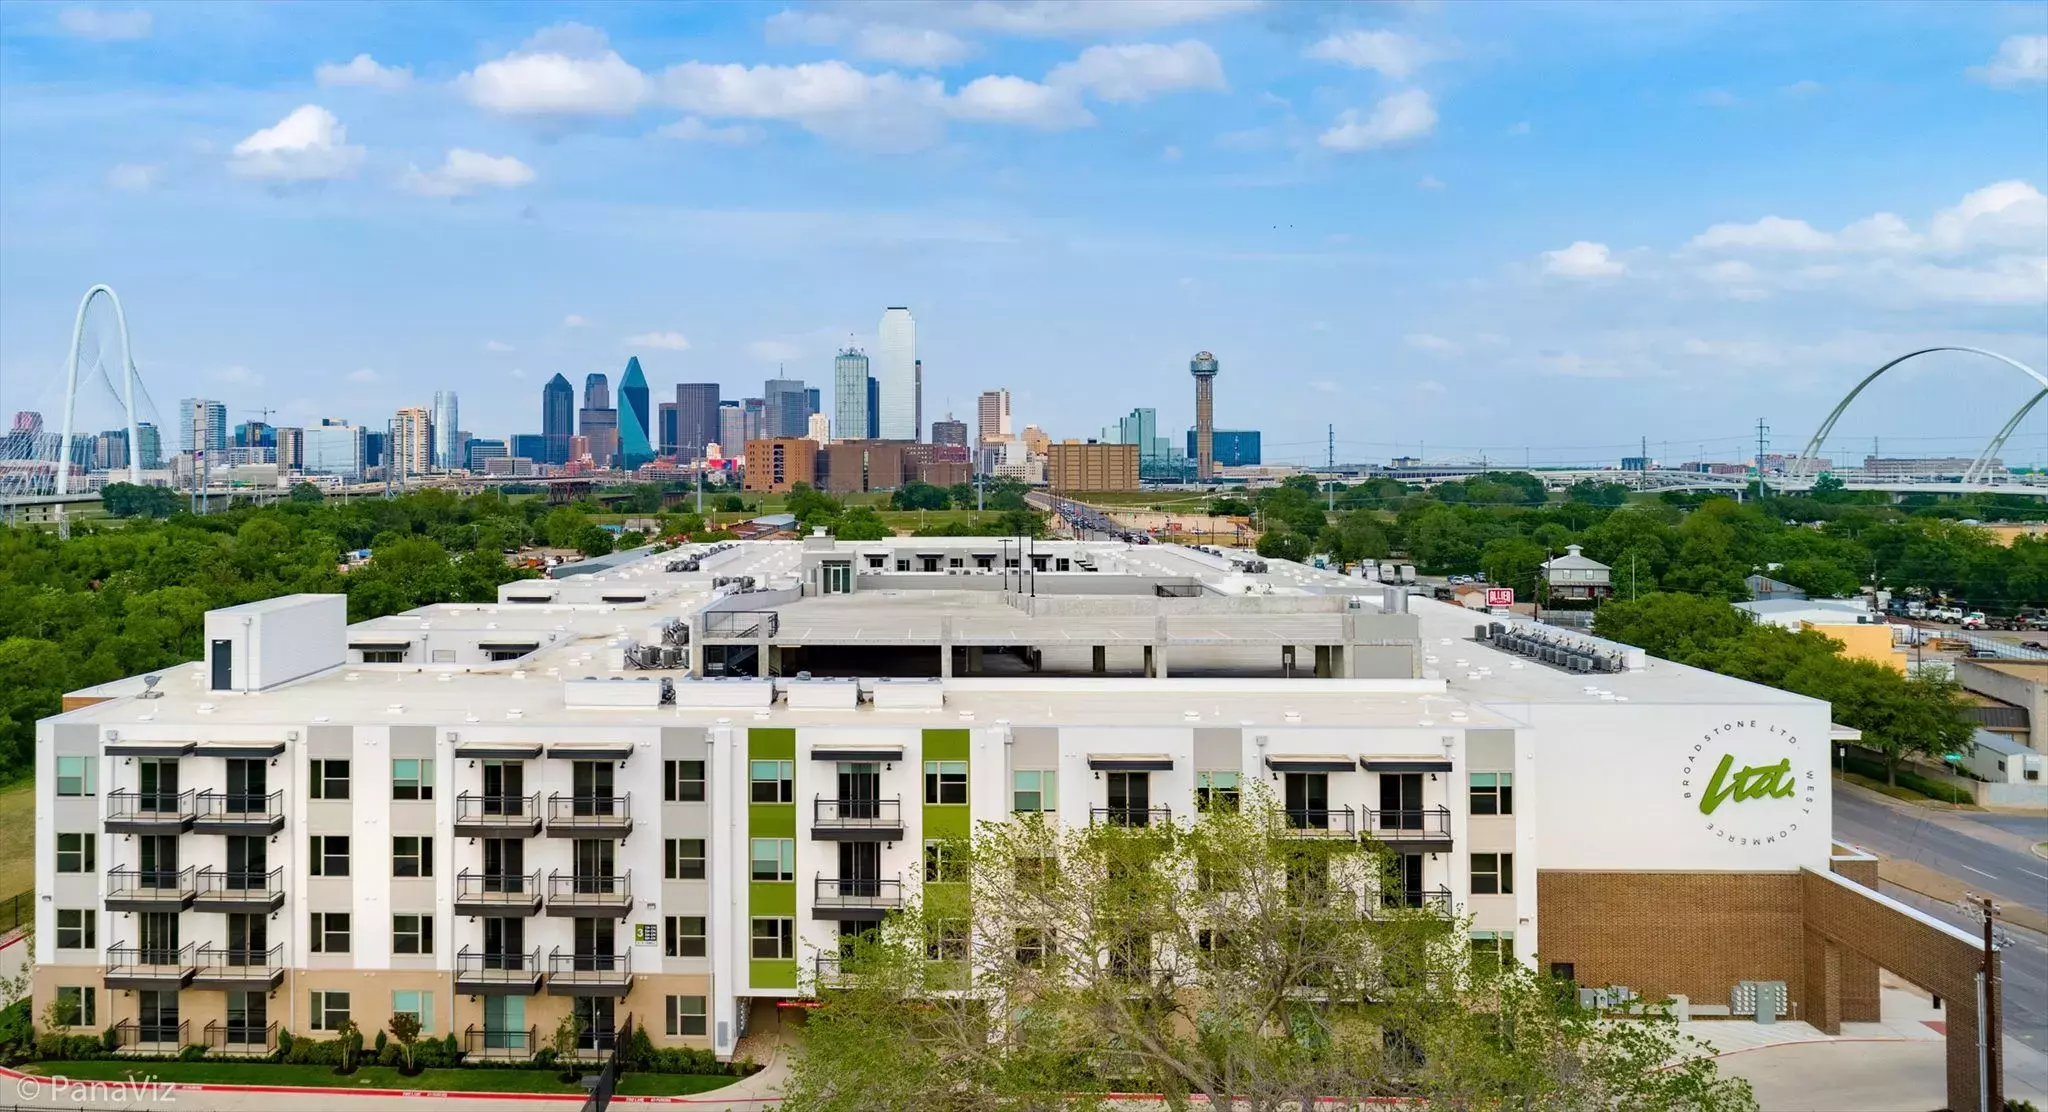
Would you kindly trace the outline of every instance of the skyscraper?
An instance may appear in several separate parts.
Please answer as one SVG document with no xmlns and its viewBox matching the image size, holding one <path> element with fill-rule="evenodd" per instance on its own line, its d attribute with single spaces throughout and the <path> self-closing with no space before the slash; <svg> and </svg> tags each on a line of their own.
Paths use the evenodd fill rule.
<svg viewBox="0 0 2048 1112">
<path fill-rule="evenodd" d="M 415 406 L 402 408 L 395 413 L 390 433 L 388 467 L 393 475 L 409 475 L 425 474 L 431 468 L 431 440 L 430 429 L 431 417 L 428 408 Z"/>
<path fill-rule="evenodd" d="M 871 375 L 867 380 L 867 427 L 863 435 L 870 440 L 879 438 L 880 389 L 878 380 Z"/>
<path fill-rule="evenodd" d="M 155 424 L 139 421 L 136 428 L 138 465 L 143 469 L 156 469 L 162 467 L 162 460 L 160 431 Z"/>
<path fill-rule="evenodd" d="M 1006 388 L 984 391 L 979 397 L 977 406 L 978 428 L 978 442 L 985 444 L 1007 440 L 1012 436 L 1010 395 Z"/>
<path fill-rule="evenodd" d="M 641 367 L 636 356 L 630 357 L 621 382 L 615 419 L 617 427 L 617 467 L 631 471 L 652 460 L 655 454 L 649 435 L 650 421 L 649 390 Z"/>
<path fill-rule="evenodd" d="M 808 410 L 805 385 L 801 379 L 768 379 L 764 384 L 765 424 L 764 436 L 768 438 L 801 438 L 807 430 Z"/>
<path fill-rule="evenodd" d="M 935 445 L 950 445 L 964 448 L 967 444 L 967 427 L 965 423 L 948 417 L 946 420 L 932 422 L 931 443 Z"/>
<path fill-rule="evenodd" d="M 656 447 L 659 455 L 672 458 L 678 455 L 677 425 L 678 417 L 678 403 L 671 401 L 664 401 L 656 404 Z"/>
<path fill-rule="evenodd" d="M 304 458 L 303 439 L 304 429 L 295 427 L 280 427 L 275 430 L 276 461 L 282 471 L 302 470 Z M 153 441 L 153 434 L 147 437 L 138 430 L 138 441 Z"/>
<path fill-rule="evenodd" d="M 431 452 L 433 466 L 443 470 L 455 470 L 463 467 L 464 463 L 457 441 L 459 422 L 457 395 L 452 391 L 436 391 L 433 396 L 431 418 Z"/>
<path fill-rule="evenodd" d="M 862 351 L 850 346 L 837 353 L 834 363 L 834 426 L 840 439 L 861 439 L 867 437 L 870 423 L 869 398 L 869 359 Z"/>
<path fill-rule="evenodd" d="M 915 441 L 920 438 L 920 404 L 914 321 L 908 307 L 889 307 L 885 312 L 879 324 L 878 356 L 875 367 L 879 398 L 877 433 L 881 439 Z"/>
<path fill-rule="evenodd" d="M 551 464 L 565 464 L 569 458 L 569 440 L 574 433 L 575 397 L 573 388 L 563 374 L 557 373 L 543 388 L 542 435 L 545 447 L 545 458 L 539 461 Z"/>
<path fill-rule="evenodd" d="M 587 439 L 589 455 L 594 466 L 609 469 L 619 452 L 618 412 L 611 407 L 608 377 L 600 371 L 587 375 L 583 406 L 578 415 L 578 434 Z"/>
<path fill-rule="evenodd" d="M 715 438 L 720 447 L 723 458 L 743 458 L 745 453 L 746 433 L 744 408 L 739 400 L 720 401 L 718 408 L 718 430 Z"/>
<path fill-rule="evenodd" d="M 224 457 L 229 438 L 229 430 L 224 402 L 201 398 L 188 398 L 180 400 L 180 450 L 185 452 L 204 451 L 219 453 Z"/>
<path fill-rule="evenodd" d="M 913 399 L 913 427 L 921 431 L 924 427 L 922 404 L 923 376 L 922 359 L 913 359 L 913 373 L 912 377 L 913 387 L 912 395 Z"/>
<path fill-rule="evenodd" d="M 310 475 L 334 475 L 351 482 L 360 481 L 367 465 L 368 447 L 366 429 L 332 418 L 323 418 L 319 424 L 304 428 L 302 471 Z"/>
<path fill-rule="evenodd" d="M 721 423 L 721 386 L 717 383 L 683 383 L 677 385 L 675 393 L 677 414 L 676 429 L 677 454 L 685 463 L 704 458 L 706 445 L 713 442 L 721 443 L 728 455 L 738 455 L 735 445 L 725 445 Z"/>
<path fill-rule="evenodd" d="M 1196 448 L 1196 476 L 1198 481 L 1207 481 L 1214 477 L 1213 432 L 1213 382 L 1219 370 L 1217 358 L 1209 351 L 1199 351 L 1190 362 L 1190 371 L 1195 380 Z"/>
</svg>

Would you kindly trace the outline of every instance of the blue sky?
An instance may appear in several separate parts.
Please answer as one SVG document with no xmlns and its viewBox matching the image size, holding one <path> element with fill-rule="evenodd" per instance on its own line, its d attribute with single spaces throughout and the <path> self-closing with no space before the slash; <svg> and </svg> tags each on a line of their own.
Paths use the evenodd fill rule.
<svg viewBox="0 0 2048 1112">
<path fill-rule="evenodd" d="M 370 422 L 452 387 L 476 436 L 537 430 L 540 383 L 642 360 L 657 396 L 677 381 L 721 380 L 729 396 L 752 394 L 778 367 L 820 385 L 847 338 L 867 347 L 885 305 L 911 305 L 926 366 L 926 418 L 969 412 L 980 389 L 1009 386 L 1020 418 L 1062 436 L 1088 436 L 1134 405 L 1156 405 L 1165 429 L 1191 421 L 1190 354 L 1217 352 L 1219 425 L 1264 429 L 1269 459 L 1319 459 L 1330 422 L 1343 458 L 1372 460 L 1403 451 L 1562 461 L 1610 459 L 1641 435 L 1657 456 L 1735 456 L 1764 416 L 1776 447 L 1796 447 L 1854 379 L 1891 356 L 1934 343 L 1985 346 L 2048 369 L 2048 4 L 1277 4 L 1171 1 L 979 3 L 0 6 L 0 409 L 56 408 L 71 313 L 91 283 L 121 292 L 144 380 L 163 414 L 193 393 L 276 410 L 279 424 L 331 413 Z M 1967 356 L 1932 356 L 1875 385 L 1839 425 L 1841 450 L 1970 454 L 2031 392 L 2020 374 Z M 2048 462 L 2048 406 L 2007 450 L 2013 462 Z"/>
</svg>

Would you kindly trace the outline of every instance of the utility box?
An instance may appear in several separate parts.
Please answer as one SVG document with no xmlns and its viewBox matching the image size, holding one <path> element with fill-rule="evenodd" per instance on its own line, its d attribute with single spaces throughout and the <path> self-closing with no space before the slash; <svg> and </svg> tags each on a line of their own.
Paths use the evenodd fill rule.
<svg viewBox="0 0 2048 1112">
<path fill-rule="evenodd" d="M 219 692 L 260 691 L 347 664 L 347 598 L 339 594 L 294 594 L 206 612 L 204 624 L 208 689 Z"/>
</svg>

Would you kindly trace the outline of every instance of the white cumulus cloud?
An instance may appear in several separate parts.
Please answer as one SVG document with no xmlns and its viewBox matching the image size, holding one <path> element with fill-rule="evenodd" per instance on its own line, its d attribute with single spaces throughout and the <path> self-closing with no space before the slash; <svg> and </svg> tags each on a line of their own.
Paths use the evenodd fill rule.
<svg viewBox="0 0 2048 1112">
<path fill-rule="evenodd" d="M 1351 30 L 1330 35 L 1311 46 L 1306 52 L 1307 58 L 1335 62 L 1355 68 L 1374 70 L 1395 81 L 1404 81 L 1436 57 L 1434 52 L 1418 40 L 1397 32 L 1382 30 Z"/>
<path fill-rule="evenodd" d="M 746 125 L 716 126 L 708 124 L 699 117 L 691 116 L 656 129 L 656 137 L 685 142 L 700 142 L 729 145 L 743 145 L 757 141 L 764 136 L 761 129 Z"/>
<path fill-rule="evenodd" d="M 1971 69 L 1971 75 L 1993 86 L 2007 88 L 2033 84 L 2048 83 L 2048 35 L 2015 35 L 2003 40 L 1997 53 L 1988 65 Z"/>
<path fill-rule="evenodd" d="M 977 79 L 960 89 L 953 97 L 951 111 L 956 117 L 970 121 L 1026 125 L 1050 130 L 1092 124 L 1095 118 L 1081 104 L 1077 93 L 1072 89 L 1042 84 L 1018 77 L 991 75 Z"/>
<path fill-rule="evenodd" d="M 848 16 L 810 11 L 783 11 L 767 18 L 763 28 L 769 43 L 823 46 L 848 45 L 857 57 L 919 68 L 939 68 L 959 64 L 974 53 L 973 45 L 948 32 L 935 28 L 886 23 L 862 22 Z"/>
<path fill-rule="evenodd" d="M 685 350 L 691 346 L 688 340 L 682 333 L 671 331 L 662 331 L 638 334 L 626 337 L 623 342 L 625 346 L 635 348 L 648 348 L 668 350 Z"/>
<path fill-rule="evenodd" d="M 935 141 L 941 132 L 947 97 L 942 83 L 931 77 L 908 77 L 895 73 L 867 74 L 839 60 L 790 66 L 686 63 L 669 68 L 662 77 L 668 98 L 679 108 L 708 116 L 787 120 L 822 136 L 880 149 L 914 149 Z"/>
<path fill-rule="evenodd" d="M 1431 98 L 1423 90 L 1406 90 L 1381 99 L 1368 115 L 1351 108 L 1340 114 L 1335 124 L 1317 139 L 1322 147 L 1341 152 L 1358 152 L 1396 145 L 1425 137 L 1434 130 L 1438 117 Z"/>
<path fill-rule="evenodd" d="M 496 156 L 461 148 L 450 149 L 441 167 L 423 172 L 416 166 L 410 167 L 399 183 L 402 188 L 422 196 L 449 198 L 467 196 L 486 189 L 511 189 L 531 183 L 535 178 L 535 172 L 520 160 L 510 156 Z"/>
<path fill-rule="evenodd" d="M 1028 36 L 1060 36 L 1139 32 L 1238 15 L 1262 7 L 1262 0 L 1060 0 L 975 0 L 950 11 L 950 17 L 967 26 L 998 33 Z"/>
<path fill-rule="evenodd" d="M 596 115 L 624 115 L 635 111 L 651 94 L 654 82 L 610 48 L 601 32 L 575 24 L 566 24 L 542 32 L 505 58 L 485 63 L 456 80 L 458 88 L 476 106 L 508 115 L 566 117 Z"/>
<path fill-rule="evenodd" d="M 1227 89 L 1220 59 L 1206 43 L 1190 39 L 1170 45 L 1149 43 L 1090 46 L 1073 61 L 1057 65 L 1047 76 L 1046 84 L 1081 89 L 1111 103 L 1142 101 L 1158 93 L 1189 89 Z"/>
<path fill-rule="evenodd" d="M 123 41 L 144 39 L 150 35 L 153 27 L 152 14 L 146 10 L 106 11 L 96 9 L 72 7 L 58 12 L 58 27 L 66 33 L 78 37 L 104 41 Z"/>
<path fill-rule="evenodd" d="M 483 346 L 486 351 L 497 353 L 508 353 L 515 350 L 514 345 L 493 339 L 485 342 Z"/>
<path fill-rule="evenodd" d="M 368 53 L 360 53 L 347 63 L 324 63 L 315 68 L 315 82 L 322 87 L 363 87 L 390 91 L 404 88 L 411 83 L 412 73 L 410 67 L 385 66 L 380 64 Z"/>
<path fill-rule="evenodd" d="M 317 105 L 302 105 L 273 126 L 256 131 L 235 146 L 227 168 L 238 176 L 282 182 L 304 182 L 351 176 L 364 157 L 364 148 L 346 143 L 346 129 L 331 112 Z"/>
<path fill-rule="evenodd" d="M 1625 264 L 1611 256 L 1610 249 L 1604 244 L 1581 240 L 1565 248 L 1544 253 L 1544 269 L 1546 273 L 1565 277 L 1584 278 L 1613 276 L 1627 272 Z"/>
<path fill-rule="evenodd" d="M 1405 342 L 1409 347 L 1436 355 L 1445 356 L 1454 356 L 1462 353 L 1463 349 L 1462 345 L 1443 337 L 1428 333 L 1412 333 L 1405 336 Z"/>
</svg>

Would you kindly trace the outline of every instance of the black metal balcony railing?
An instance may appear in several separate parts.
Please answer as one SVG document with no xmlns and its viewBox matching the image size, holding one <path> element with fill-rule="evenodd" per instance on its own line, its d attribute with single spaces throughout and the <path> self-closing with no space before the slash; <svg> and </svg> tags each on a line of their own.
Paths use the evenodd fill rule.
<svg viewBox="0 0 2048 1112">
<path fill-rule="evenodd" d="M 1153 807 L 1110 806 L 1091 808 L 1091 821 L 1113 825 L 1139 827 L 1164 824 L 1171 821 L 1171 809 L 1165 806 Z"/>
<path fill-rule="evenodd" d="M 242 904 L 258 905 L 273 904 L 280 900 L 283 892 L 283 871 L 281 867 L 267 872 L 217 870 L 210 868 L 198 870 L 196 891 L 200 902 L 219 905 Z"/>
<path fill-rule="evenodd" d="M 1285 810 L 1280 832 L 1285 836 L 1300 837 L 1332 836 L 1337 837 L 1356 837 L 1356 813 L 1349 807 L 1335 808 L 1289 808 Z"/>
<path fill-rule="evenodd" d="M 815 980 L 818 987 L 828 987 L 846 983 L 848 975 L 844 968 L 845 962 L 843 955 L 829 951 L 820 951 L 815 954 L 814 961 Z"/>
<path fill-rule="evenodd" d="M 109 977 L 128 975 L 160 975 L 167 978 L 176 976 L 180 971 L 188 973 L 195 968 L 196 944 L 188 943 L 180 947 L 160 946 L 115 946 L 108 949 L 108 963 Z"/>
<path fill-rule="evenodd" d="M 125 1020 L 114 1024 L 117 1048 L 156 1047 L 172 1047 L 181 1048 L 189 1043 L 189 1021 L 150 1021 Z"/>
<path fill-rule="evenodd" d="M 1432 808 L 1380 809 L 1369 811 L 1369 825 L 1372 832 L 1384 840 L 1447 840 L 1451 837 L 1449 809 L 1443 807 Z"/>
<path fill-rule="evenodd" d="M 175 905 L 181 907 L 191 902 L 196 894 L 196 870 L 188 867 L 182 870 L 117 868 L 108 872 L 108 905 L 115 910 L 145 909 Z"/>
<path fill-rule="evenodd" d="M 814 801 L 814 828 L 829 829 L 899 829 L 903 827 L 901 797 L 838 799 L 818 797 Z"/>
<path fill-rule="evenodd" d="M 541 875 L 538 870 L 531 873 L 481 873 L 464 870 L 457 875 L 455 898 L 458 914 L 532 914 L 537 908 L 541 891 Z"/>
<path fill-rule="evenodd" d="M 267 793 L 230 793 L 207 790 L 198 792 L 196 799 L 196 814 L 199 822 L 211 826 L 235 825 L 268 826 L 283 819 L 283 791 Z"/>
<path fill-rule="evenodd" d="M 466 1029 L 464 1040 L 467 1057 L 514 1058 L 530 1057 L 539 1049 L 538 1026 L 521 1030 L 471 1026 Z"/>
<path fill-rule="evenodd" d="M 255 973 L 281 968 L 283 964 L 283 946 L 279 944 L 266 948 L 201 946 L 197 952 L 197 965 L 204 970 L 248 970 Z"/>
<path fill-rule="evenodd" d="M 629 989 L 632 981 L 630 951 L 619 953 L 564 953 L 557 949 L 550 953 L 548 960 L 548 991 L 556 995 L 587 996 L 624 996 Z"/>
<path fill-rule="evenodd" d="M 465 987 L 501 985 L 525 990 L 537 984 L 542 967 L 539 948 L 527 952 L 509 951 L 480 951 L 465 947 L 456 954 L 455 977 L 459 991 L 466 991 Z"/>
<path fill-rule="evenodd" d="M 1432 888 L 1411 889 L 1397 888 L 1381 892 L 1382 906 L 1389 908 L 1403 908 L 1427 910 L 1440 915 L 1449 915 L 1453 909 L 1453 895 L 1446 886 L 1439 886 Z"/>
<path fill-rule="evenodd" d="M 708 637 L 740 638 L 766 636 L 775 636 L 779 630 L 779 613 L 774 611 L 738 610 L 707 611 L 703 617 L 703 634 Z"/>
<path fill-rule="evenodd" d="M 209 1049 L 228 1054 L 265 1054 L 275 1049 L 278 1026 L 276 1022 L 261 1025 L 231 1020 L 225 1023 L 210 1020 L 203 1029 L 203 1043 Z"/>
<path fill-rule="evenodd" d="M 814 883 L 814 903 L 821 908 L 897 908 L 903 905 L 905 897 L 904 883 L 898 878 L 834 878 L 817 876 Z"/>
<path fill-rule="evenodd" d="M 122 789 L 109 792 L 106 822 L 112 828 L 153 829 L 190 826 L 195 818 L 196 791 L 179 792 L 143 791 Z"/>
<path fill-rule="evenodd" d="M 547 879 L 547 900 L 551 906 L 612 906 L 620 904 L 630 905 L 632 898 L 630 871 L 613 874 L 551 873 Z"/>
<path fill-rule="evenodd" d="M 619 831 L 631 829 L 630 795 L 569 795 L 553 794 L 547 799 L 547 822 L 551 832 Z"/>
<path fill-rule="evenodd" d="M 455 799 L 455 822 L 458 827 L 473 827 L 486 830 L 530 828 L 538 823 L 540 816 L 540 804 L 538 792 L 526 795 L 506 794 L 479 794 L 462 792 Z"/>
</svg>

